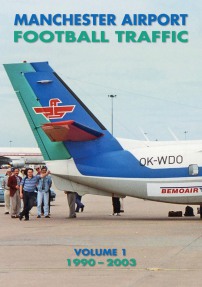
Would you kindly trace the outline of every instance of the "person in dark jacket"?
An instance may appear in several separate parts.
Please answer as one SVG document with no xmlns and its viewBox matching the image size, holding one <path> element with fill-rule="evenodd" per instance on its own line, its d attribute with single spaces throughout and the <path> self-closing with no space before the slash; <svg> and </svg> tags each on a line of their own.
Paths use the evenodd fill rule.
<svg viewBox="0 0 202 287">
<path fill-rule="evenodd" d="M 11 218 L 18 218 L 19 216 L 20 211 L 21 207 L 20 189 L 20 183 L 22 179 L 19 175 L 19 169 L 17 168 L 15 168 L 13 174 L 13 175 L 8 178 L 8 185 L 10 189 L 10 195 L 11 213 Z"/>
</svg>

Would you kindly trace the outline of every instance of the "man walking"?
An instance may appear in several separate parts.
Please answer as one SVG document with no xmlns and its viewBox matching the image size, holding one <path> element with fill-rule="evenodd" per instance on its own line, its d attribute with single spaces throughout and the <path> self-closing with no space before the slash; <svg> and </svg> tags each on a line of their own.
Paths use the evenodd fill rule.
<svg viewBox="0 0 202 287">
<path fill-rule="evenodd" d="M 21 181 L 20 186 L 20 197 L 23 198 L 24 206 L 23 210 L 19 215 L 19 219 L 22 220 L 22 219 L 25 215 L 25 221 L 29 220 L 29 212 L 33 206 L 34 205 L 35 197 L 35 193 L 36 187 L 41 177 L 45 177 L 50 172 L 48 172 L 44 174 L 34 176 L 33 174 L 33 170 L 32 168 L 28 168 L 27 171 L 27 176 Z"/>
</svg>

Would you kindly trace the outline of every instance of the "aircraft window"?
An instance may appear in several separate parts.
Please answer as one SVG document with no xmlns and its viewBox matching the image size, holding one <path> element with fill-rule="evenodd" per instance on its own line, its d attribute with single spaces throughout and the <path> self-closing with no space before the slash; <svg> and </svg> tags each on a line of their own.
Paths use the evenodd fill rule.
<svg viewBox="0 0 202 287">
<path fill-rule="evenodd" d="M 189 175 L 198 175 L 199 171 L 198 166 L 197 164 L 191 164 L 193 165 L 189 165 Z"/>
</svg>

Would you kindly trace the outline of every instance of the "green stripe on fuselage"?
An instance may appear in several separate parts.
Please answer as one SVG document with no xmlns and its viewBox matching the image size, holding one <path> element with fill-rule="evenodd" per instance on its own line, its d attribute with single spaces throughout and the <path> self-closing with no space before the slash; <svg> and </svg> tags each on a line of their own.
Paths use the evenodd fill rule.
<svg viewBox="0 0 202 287">
<path fill-rule="evenodd" d="M 24 73 L 31 72 L 35 72 L 34 68 L 30 64 L 26 63 L 20 64 L 5 64 L 4 66 L 9 78 L 16 93 L 29 123 L 36 140 L 44 158 L 44 160 L 54 160 L 67 159 L 71 158 L 71 157 L 66 148 L 62 142 L 51 142 L 50 140 L 44 132 L 41 127 L 42 124 L 49 122 L 48 120 L 43 117 L 43 115 L 36 115 L 32 107 L 42 107 L 37 99 L 37 98 L 29 84 L 24 76 Z"/>
</svg>

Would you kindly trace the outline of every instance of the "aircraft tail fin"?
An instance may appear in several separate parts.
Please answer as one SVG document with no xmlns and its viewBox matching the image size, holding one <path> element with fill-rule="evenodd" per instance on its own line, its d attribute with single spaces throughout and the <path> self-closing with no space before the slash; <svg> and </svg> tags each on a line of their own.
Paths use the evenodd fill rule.
<svg viewBox="0 0 202 287">
<path fill-rule="evenodd" d="M 5 64 L 4 66 L 10 80 L 18 98 L 28 121 L 37 142 L 40 149 L 45 160 L 64 159 L 71 158 L 71 157 L 67 150 L 62 142 L 58 142 L 56 143 L 51 141 L 44 133 L 40 124 L 50 122 L 42 115 L 38 115 L 34 112 L 33 107 L 41 107 L 40 101 L 38 100 L 36 95 L 32 89 L 26 78 L 26 74 L 32 74 L 36 72 L 34 68 L 31 64 L 27 63 L 21 63 L 19 64 Z"/>
<path fill-rule="evenodd" d="M 72 157 L 76 160 L 94 156 L 98 154 L 107 153 L 114 151 L 122 150 L 122 148 L 115 138 L 111 135 L 92 113 L 76 95 L 52 69 L 47 62 L 38 62 L 35 63 L 6 64 L 4 66 L 15 91 L 21 104 L 28 121 L 43 155 L 45 160 L 66 159 Z"/>
</svg>

